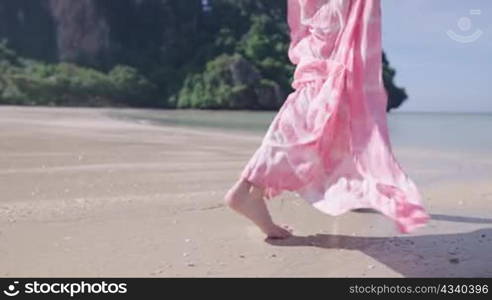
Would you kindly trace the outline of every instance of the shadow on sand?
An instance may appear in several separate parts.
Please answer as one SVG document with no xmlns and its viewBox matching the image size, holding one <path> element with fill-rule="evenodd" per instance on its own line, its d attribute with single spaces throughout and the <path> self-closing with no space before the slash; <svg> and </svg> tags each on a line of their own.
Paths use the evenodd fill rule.
<svg viewBox="0 0 492 300">
<path fill-rule="evenodd" d="M 360 251 L 376 260 L 398 273 L 406 277 L 492 277 L 492 228 L 484 228 L 475 231 L 463 233 L 443 234 L 415 236 L 383 237 L 362 237 L 342 235 L 319 234 L 307 236 L 296 236 L 283 240 L 266 240 L 271 244 L 277 246 L 307 246 L 325 249 L 340 249 Z M 492 224 L 492 219 L 440 215 L 432 215 L 433 220 L 481 224 Z M 371 211 L 357 211 L 361 212 L 373 212 Z"/>
</svg>

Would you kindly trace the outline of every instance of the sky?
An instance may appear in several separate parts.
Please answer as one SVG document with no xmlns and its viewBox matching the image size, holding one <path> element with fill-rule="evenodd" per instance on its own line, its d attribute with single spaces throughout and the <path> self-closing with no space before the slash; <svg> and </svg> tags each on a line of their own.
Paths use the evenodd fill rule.
<svg viewBox="0 0 492 300">
<path fill-rule="evenodd" d="M 409 98 L 397 111 L 456 112 L 492 112 L 492 1 L 488 0 L 382 0 L 383 28 L 383 46 L 390 62 L 397 72 L 395 80 L 398 85 L 406 88 Z"/>
</svg>

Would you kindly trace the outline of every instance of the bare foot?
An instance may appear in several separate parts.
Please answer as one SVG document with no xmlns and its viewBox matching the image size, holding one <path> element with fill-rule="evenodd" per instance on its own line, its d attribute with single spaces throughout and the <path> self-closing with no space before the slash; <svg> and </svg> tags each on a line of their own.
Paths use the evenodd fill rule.
<svg viewBox="0 0 492 300">
<path fill-rule="evenodd" d="M 268 239 L 284 239 L 289 237 L 292 236 L 292 229 L 287 226 L 282 226 L 274 225 L 274 227 L 268 229 L 268 232 L 265 232 L 267 236 Z"/>
<path fill-rule="evenodd" d="M 281 239 L 286 238 L 292 235 L 291 230 L 286 227 L 280 227 L 273 222 L 263 197 L 263 190 L 256 187 L 247 181 L 242 179 L 235 183 L 235 184 L 227 193 L 225 197 L 225 201 L 229 207 L 254 222 L 267 236 L 267 238 L 276 239 Z"/>
</svg>

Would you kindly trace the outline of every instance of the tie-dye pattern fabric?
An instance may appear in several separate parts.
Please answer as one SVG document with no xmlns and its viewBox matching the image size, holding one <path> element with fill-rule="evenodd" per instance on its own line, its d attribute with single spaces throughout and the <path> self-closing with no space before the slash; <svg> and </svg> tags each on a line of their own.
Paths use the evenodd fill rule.
<svg viewBox="0 0 492 300">
<path fill-rule="evenodd" d="M 421 196 L 415 184 L 402 169 L 393 154 L 388 133 L 386 114 L 387 95 L 382 80 L 381 17 L 380 0 L 288 0 L 288 16 L 291 38 L 289 57 L 296 68 L 292 85 L 295 90 L 289 95 L 272 122 L 260 146 L 242 171 L 241 176 L 250 182 L 265 189 L 265 197 L 269 199 L 286 191 L 293 191 L 320 210 L 331 215 L 339 215 L 355 208 L 373 208 L 395 221 L 399 230 L 405 233 L 425 224 L 429 218 L 421 204 Z"/>
</svg>

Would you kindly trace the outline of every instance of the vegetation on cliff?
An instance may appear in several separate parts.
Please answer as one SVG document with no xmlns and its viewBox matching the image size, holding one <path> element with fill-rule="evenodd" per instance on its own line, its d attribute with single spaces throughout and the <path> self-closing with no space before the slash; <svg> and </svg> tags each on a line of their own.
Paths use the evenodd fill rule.
<svg viewBox="0 0 492 300">
<path fill-rule="evenodd" d="M 0 45 L 0 103 L 39 105 L 127 106 L 140 107 L 239 109 L 278 109 L 291 89 L 290 85 L 293 68 L 287 57 L 289 39 L 286 18 L 286 1 L 222 0 L 189 0 L 185 1 L 167 0 L 80 0 L 76 1 L 42 0 L 33 5 L 29 0 L 5 0 L 0 3 L 0 37 L 9 41 Z M 405 91 L 393 84 L 395 72 L 384 57 L 384 82 L 389 94 L 388 108 L 398 107 L 406 98 Z"/>
</svg>

